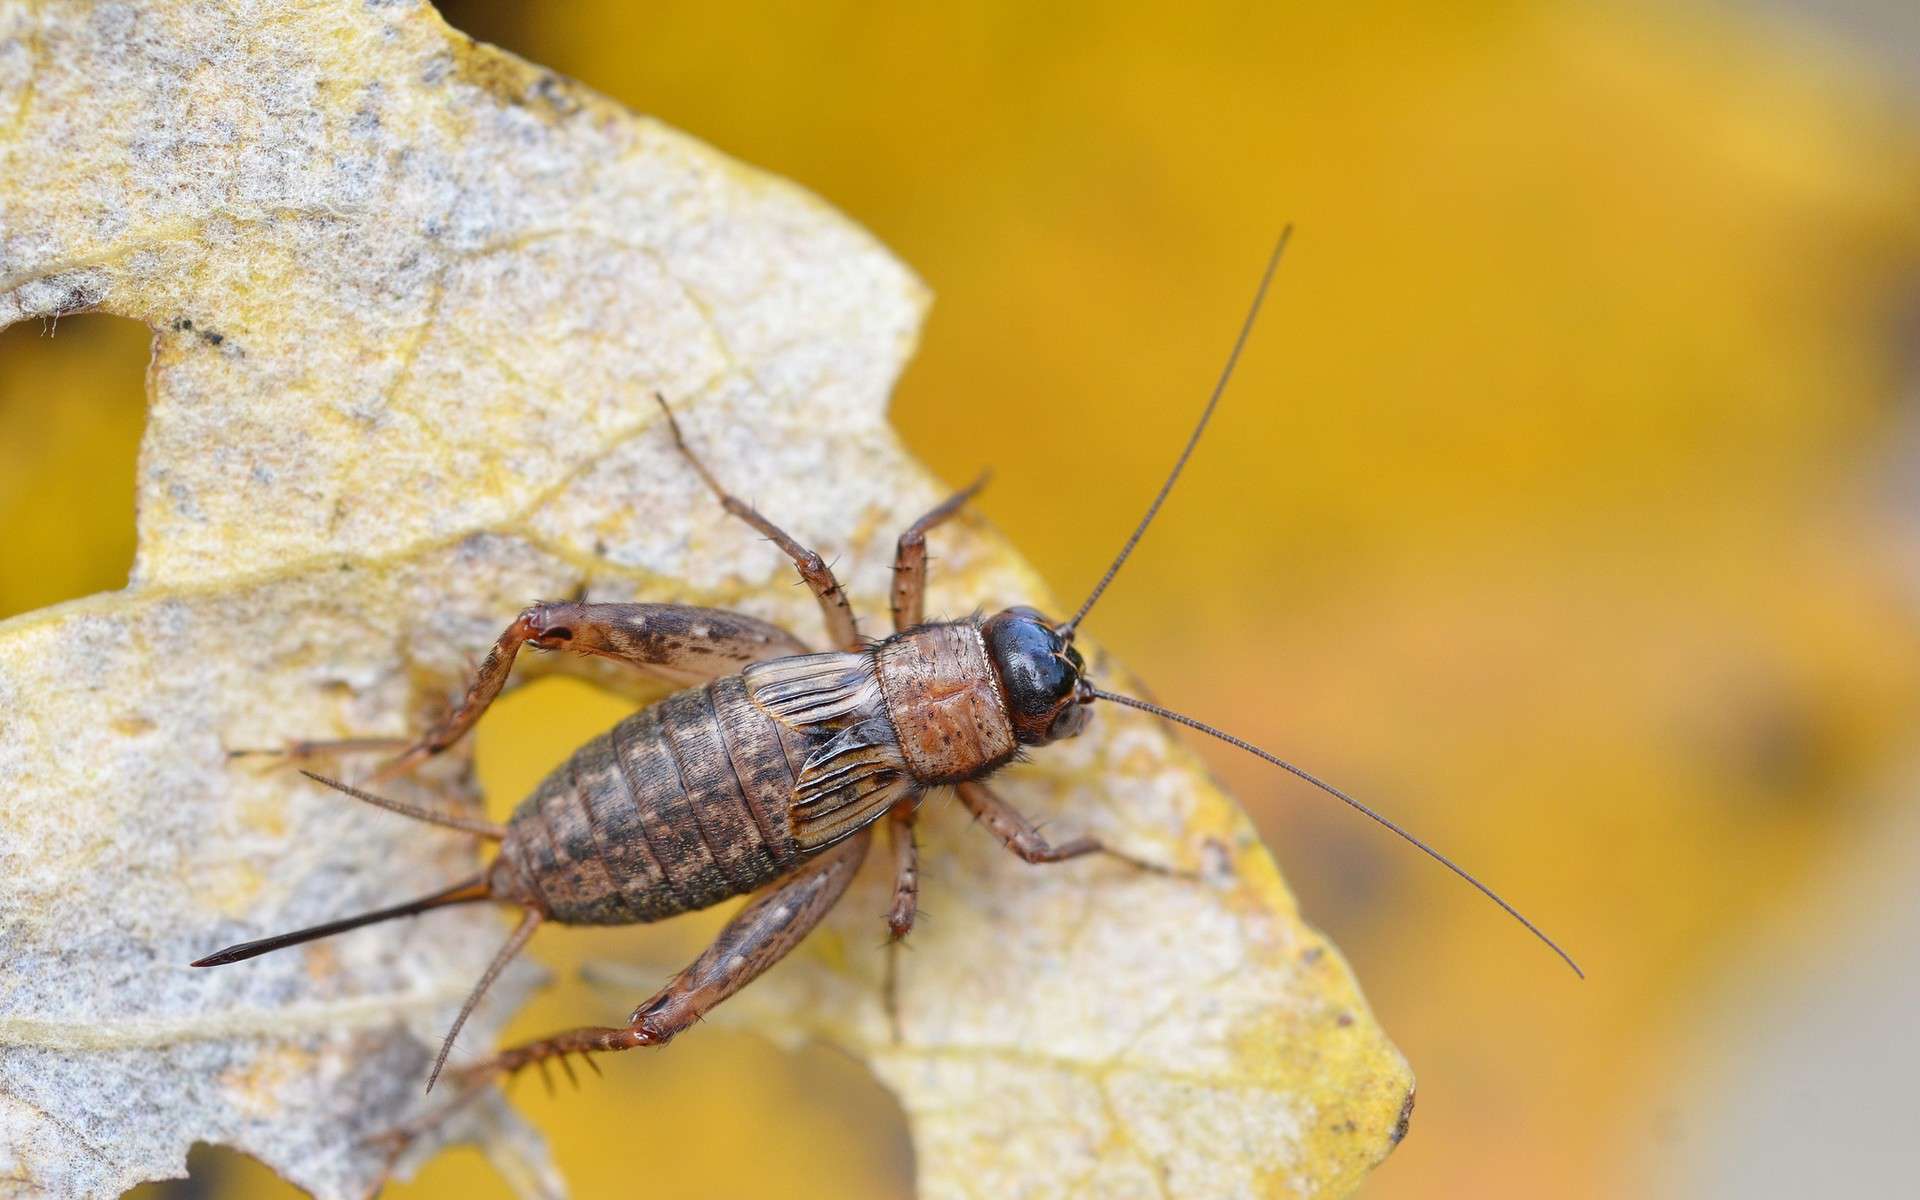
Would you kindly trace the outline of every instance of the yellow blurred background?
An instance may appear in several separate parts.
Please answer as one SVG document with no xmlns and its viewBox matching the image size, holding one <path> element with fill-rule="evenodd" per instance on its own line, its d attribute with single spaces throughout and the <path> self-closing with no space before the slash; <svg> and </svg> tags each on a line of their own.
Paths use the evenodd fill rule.
<svg viewBox="0 0 1920 1200">
<path fill-rule="evenodd" d="M 1812 5 L 1534 3 L 797 5 L 577 2 L 443 4 L 449 20 L 816 191 L 881 237 L 930 283 L 938 301 L 893 410 L 909 443 L 949 481 L 996 469 L 982 506 L 1066 598 L 1083 595 L 1158 482 L 1219 365 L 1276 228 L 1296 221 L 1297 239 L 1215 433 L 1091 627 L 1170 704 L 1223 724 L 1371 798 L 1487 878 L 1572 948 L 1590 972 L 1582 985 L 1470 890 L 1349 812 L 1224 748 L 1201 747 L 1259 823 L 1310 918 L 1339 943 L 1421 1083 L 1411 1135 L 1366 1187 L 1367 1197 L 1745 1195 L 1735 1165 L 1786 1153 L 1754 1094 L 1795 1086 L 1792 1029 L 1854 1018 L 1835 998 L 1915 986 L 1920 947 L 1878 936 L 1920 889 L 1911 795 L 1920 682 L 1913 566 L 1915 335 L 1920 333 L 1920 90 L 1882 70 L 1901 56 Z M 789 1057 L 745 1034 L 708 1030 L 575 1092 L 517 1091 L 581 1196 L 891 1197 L 911 1194 L 911 1154 L 897 1110 L 855 1064 L 824 1048 Z M 102 316 L 0 333 L 0 616 L 124 583 L 147 331 Z M 482 727 L 482 775 L 499 811 L 622 705 L 556 681 L 520 693 Z M 564 976 L 583 958 L 689 954 L 708 925 L 547 938 L 534 953 Z M 269 1196 L 286 1189 L 234 1155 L 196 1154 L 196 1179 L 168 1195 Z M 605 1018 L 619 1003 L 563 982 L 515 1022 L 513 1036 Z M 475 1154 L 452 1154 L 394 1197 L 493 1195 L 501 1188 Z M 1818 1121 L 1800 1128 L 1839 1195 L 1871 1195 L 1872 1150 L 1821 1145 Z M 1863 1039 L 1861 1079 L 1919 1050 Z"/>
</svg>

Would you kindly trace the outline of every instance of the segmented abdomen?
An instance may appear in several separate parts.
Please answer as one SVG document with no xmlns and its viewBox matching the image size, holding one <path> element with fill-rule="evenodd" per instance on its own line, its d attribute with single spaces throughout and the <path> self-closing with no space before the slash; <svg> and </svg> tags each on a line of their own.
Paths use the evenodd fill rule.
<svg viewBox="0 0 1920 1200">
<path fill-rule="evenodd" d="M 748 698 L 741 678 L 734 676 L 676 694 L 631 716 L 582 747 L 516 808 L 502 850 L 556 922 L 582 924 L 622 924 L 657 920 L 743 894 L 786 873 L 799 860 L 788 813 L 798 767 L 805 757 L 808 741 L 762 713 Z"/>
</svg>

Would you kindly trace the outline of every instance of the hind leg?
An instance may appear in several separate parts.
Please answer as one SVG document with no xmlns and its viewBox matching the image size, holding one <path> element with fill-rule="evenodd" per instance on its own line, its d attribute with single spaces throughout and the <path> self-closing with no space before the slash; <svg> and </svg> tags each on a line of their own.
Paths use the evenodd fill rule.
<svg viewBox="0 0 1920 1200">
<path fill-rule="evenodd" d="M 461 702 L 414 741 L 399 743 L 399 752 L 376 771 L 374 781 L 401 776 L 455 743 L 468 732 L 504 688 L 521 647 L 529 644 L 540 650 L 562 650 L 612 659 L 675 683 L 692 684 L 732 674 L 757 661 L 807 652 L 805 644 L 777 626 L 729 611 L 670 604 L 563 602 L 531 605 L 500 635 L 481 663 Z M 372 748 L 392 748 L 386 739 L 349 739 L 336 743 L 308 742 L 290 744 L 285 753 L 288 758 Z"/>
<path fill-rule="evenodd" d="M 760 893 L 727 924 L 713 944 L 658 992 L 635 1008 L 625 1027 L 585 1027 L 512 1047 L 480 1063 L 459 1069 L 458 1076 L 467 1083 L 484 1082 L 496 1073 L 510 1074 L 551 1059 L 665 1044 L 791 951 L 841 898 L 865 856 L 872 836 L 865 830 L 821 853 Z"/>
</svg>

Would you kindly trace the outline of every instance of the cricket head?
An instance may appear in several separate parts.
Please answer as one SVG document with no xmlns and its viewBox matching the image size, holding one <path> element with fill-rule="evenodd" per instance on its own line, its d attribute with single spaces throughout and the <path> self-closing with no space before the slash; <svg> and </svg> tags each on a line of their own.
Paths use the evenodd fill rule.
<svg viewBox="0 0 1920 1200">
<path fill-rule="evenodd" d="M 1007 705 L 1017 741 L 1026 745 L 1040 745 L 1077 735 L 1088 725 L 1094 695 L 1084 676 L 1085 662 L 1068 637 L 1060 633 L 1036 610 L 1023 606 L 1006 609 L 988 619 L 980 629 Z"/>
</svg>

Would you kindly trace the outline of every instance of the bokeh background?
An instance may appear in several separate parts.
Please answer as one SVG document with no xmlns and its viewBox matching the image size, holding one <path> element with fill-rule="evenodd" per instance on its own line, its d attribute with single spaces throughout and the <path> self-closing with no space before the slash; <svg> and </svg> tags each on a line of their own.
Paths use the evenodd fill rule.
<svg viewBox="0 0 1920 1200">
<path fill-rule="evenodd" d="M 1217 430 L 1093 626 L 1167 702 L 1220 722 L 1374 799 L 1495 883 L 1577 952 L 1591 975 L 1582 985 L 1471 891 L 1350 813 L 1223 748 L 1201 747 L 1257 820 L 1312 921 L 1331 932 L 1421 1080 L 1413 1133 L 1365 1188 L 1367 1197 L 1892 1195 L 1911 1185 L 1910 1078 L 1920 1070 L 1920 814 L 1917 467 L 1920 463 L 1920 15 L 1907 3 L 1260 3 L 890 5 L 884 3 L 445 3 L 449 20 L 817 191 L 892 245 L 939 297 L 894 411 L 908 442 L 949 481 L 997 469 L 982 507 L 1069 599 L 1096 577 L 1179 446 L 1283 220 L 1300 232 Z M 860 1068 L 828 1048 L 787 1055 L 743 1033 L 711 1029 L 577 1092 L 518 1091 L 582 1196 L 896 1197 L 911 1194 L 911 1153 L 897 1109 Z M 96 315 L 0 333 L 0 616 L 125 583 L 147 331 Z M 582 686 L 552 680 L 518 694 L 481 727 L 482 775 L 501 809 L 623 705 Z M 552 937 L 534 951 L 563 977 L 582 959 L 689 954 L 707 926 Z M 237 1156 L 197 1151 L 193 1181 L 149 1194 L 266 1197 L 288 1190 Z M 518 1021 L 516 1036 L 599 1019 L 625 1005 L 563 981 Z M 393 1194 L 413 1200 L 499 1192 L 477 1154 L 454 1153 Z"/>
</svg>

